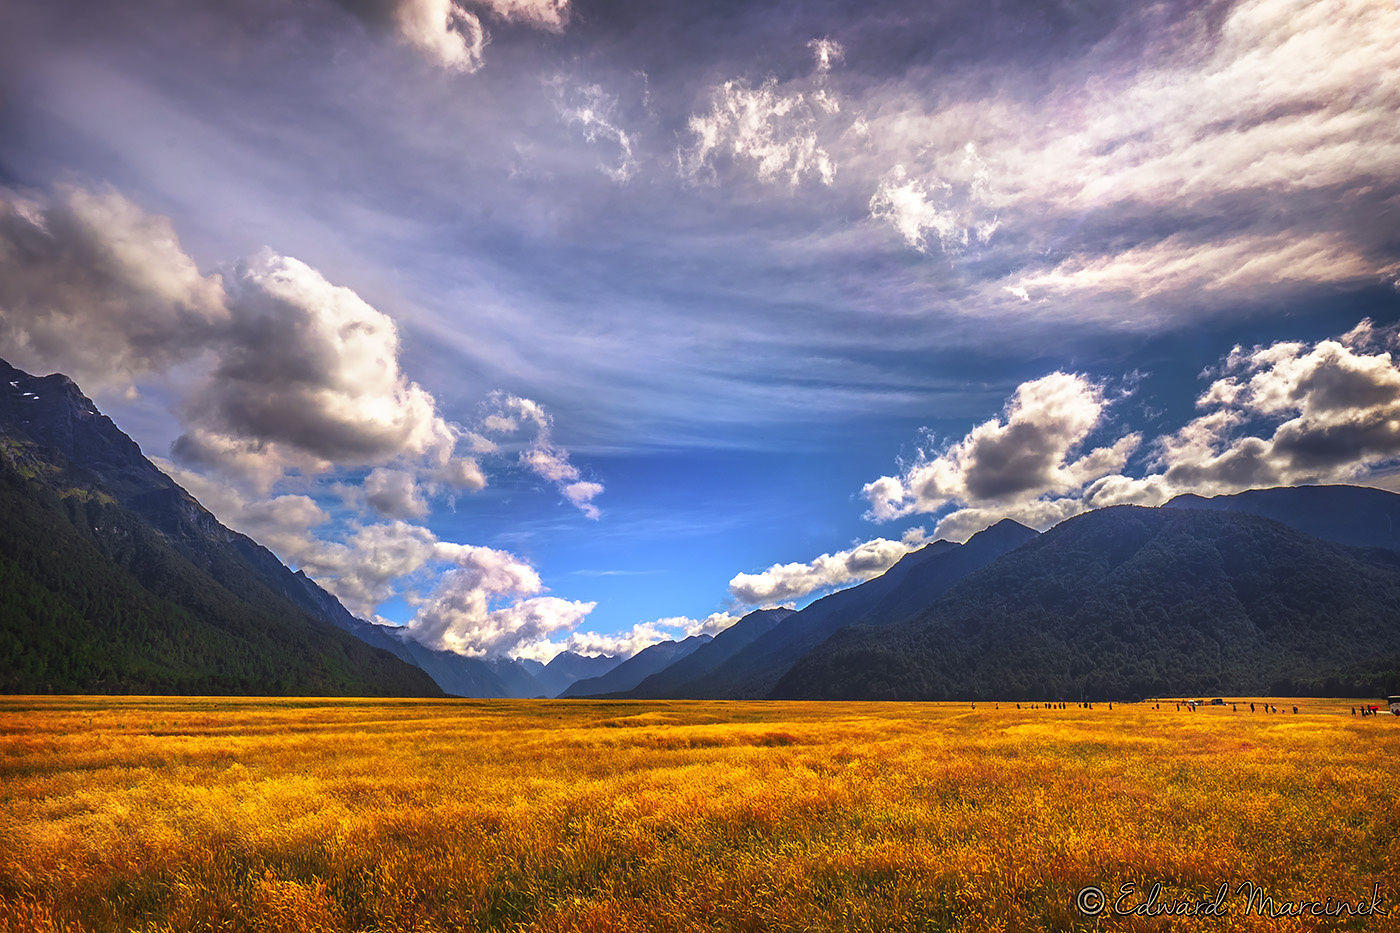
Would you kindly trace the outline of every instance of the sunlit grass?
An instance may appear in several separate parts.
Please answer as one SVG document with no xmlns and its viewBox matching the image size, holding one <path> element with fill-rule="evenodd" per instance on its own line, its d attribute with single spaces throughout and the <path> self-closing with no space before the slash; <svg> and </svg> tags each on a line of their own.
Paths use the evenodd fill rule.
<svg viewBox="0 0 1400 933">
<path fill-rule="evenodd" d="M 1253 880 L 1279 898 L 1362 897 L 1379 881 L 1398 918 L 1353 922 L 1351 929 L 1400 929 L 1395 843 L 1400 839 L 1400 719 L 1351 717 L 1348 702 L 1299 700 L 1300 715 L 1126 705 L 1054 710 L 959 704 L 265 700 L 178 698 L 0 698 L 0 930 L 471 930 L 769 929 L 1030 931 L 1084 929 L 1337 930 L 1336 923 L 1233 915 L 1222 920 L 1085 919 L 1075 908 L 1075 893 L 1089 883 L 1111 891 L 1125 880 L 1205 896 L 1224 881 Z"/>
</svg>

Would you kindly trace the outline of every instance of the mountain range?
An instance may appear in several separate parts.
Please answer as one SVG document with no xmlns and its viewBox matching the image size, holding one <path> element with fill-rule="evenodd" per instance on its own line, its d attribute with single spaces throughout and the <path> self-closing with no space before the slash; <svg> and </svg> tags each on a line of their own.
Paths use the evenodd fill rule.
<svg viewBox="0 0 1400 933">
<path fill-rule="evenodd" d="M 1148 508 L 1117 506 L 1076 516 L 964 579 L 918 615 L 889 627 L 849 626 L 803 657 L 772 690 L 773 697 L 916 699 L 1134 698 L 1167 694 L 1304 694 L 1361 695 L 1391 688 L 1400 669 L 1400 554 L 1386 549 L 1350 547 L 1313 537 L 1279 522 L 1227 508 Z"/>
<path fill-rule="evenodd" d="M 679 641 L 666 641 L 649 646 L 601 675 L 579 679 L 557 695 L 561 697 L 576 697 L 623 692 L 639 686 L 646 678 L 667 668 L 704 646 L 712 640 L 712 636 L 707 634 L 696 634 Z"/>
<path fill-rule="evenodd" d="M 815 601 L 800 611 L 763 616 L 768 625 L 763 631 L 747 630 L 752 637 L 700 671 L 699 665 L 715 655 L 726 632 L 682 666 L 653 676 L 627 695 L 634 697 L 765 698 L 794 663 L 844 626 L 856 624 L 880 625 L 893 623 L 922 609 L 961 578 L 1036 536 L 1036 532 L 1011 520 L 1003 520 L 960 545 L 941 539 L 905 556 L 881 576 Z"/>
<path fill-rule="evenodd" d="M 402 628 L 359 619 L 323 588 L 253 540 L 226 527 L 161 470 L 64 375 L 31 376 L 0 361 L 0 690 L 7 692 L 113 692 L 492 697 L 932 699 L 971 698 L 1131 698 L 1156 694 L 1372 694 L 1400 689 L 1400 496 L 1379 489 L 1347 486 L 1282 487 L 1211 497 L 1180 495 L 1160 508 L 1112 507 L 1072 518 L 1042 534 L 1005 519 L 959 544 L 940 539 L 910 553 L 880 576 L 794 608 L 754 609 L 724 631 L 653 645 L 629 658 L 561 653 L 548 661 L 469 657 L 419 644 Z"/>
</svg>

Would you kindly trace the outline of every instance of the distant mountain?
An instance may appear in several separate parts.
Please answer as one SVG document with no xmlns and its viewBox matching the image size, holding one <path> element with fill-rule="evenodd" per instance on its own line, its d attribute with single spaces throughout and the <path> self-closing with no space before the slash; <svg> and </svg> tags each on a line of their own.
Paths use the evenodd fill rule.
<svg viewBox="0 0 1400 933">
<path fill-rule="evenodd" d="M 633 689 L 648 677 L 664 669 L 713 640 L 711 635 L 694 635 L 679 641 L 668 641 L 649 646 L 602 675 L 577 681 L 561 693 L 560 697 L 580 697 L 620 692 Z"/>
<path fill-rule="evenodd" d="M 469 657 L 445 650 L 430 648 L 411 638 L 405 629 L 396 626 L 376 624 L 351 616 L 341 624 L 345 630 L 374 646 L 382 648 L 426 672 L 443 691 L 450 695 L 467 698 L 528 698 L 542 695 L 543 690 L 521 662 L 508 659 L 490 659 Z"/>
<path fill-rule="evenodd" d="M 0 689 L 10 692 L 117 692 L 439 696 L 443 694 L 425 673 L 333 626 L 318 603 L 330 596 L 285 568 L 269 551 L 224 526 L 141 454 L 138 446 L 95 408 L 72 381 L 61 375 L 34 377 L 0 361 Z"/>
<path fill-rule="evenodd" d="M 648 677 L 633 689 L 609 695 L 615 697 L 655 699 L 659 698 L 688 697 L 688 686 L 723 664 L 754 641 L 769 632 L 784 619 L 793 614 L 793 610 L 784 608 L 754 610 L 717 635 L 713 639 L 662 670 Z"/>
<path fill-rule="evenodd" d="M 485 659 L 495 675 L 505 687 L 506 693 L 490 695 L 514 698 L 549 698 L 548 691 L 537 676 L 519 660 L 506 657 Z"/>
<path fill-rule="evenodd" d="M 604 675 L 621 663 L 624 658 L 604 655 L 589 656 L 567 651 L 557 655 L 548 662 L 541 671 L 534 675 L 535 680 L 540 684 L 544 697 L 557 697 L 573 684 L 580 680 Z"/>
<path fill-rule="evenodd" d="M 1273 519 L 1315 537 L 1351 546 L 1380 547 L 1400 551 L 1400 495 L 1375 488 L 1340 485 L 1257 488 L 1236 494 L 1206 497 L 1190 494 L 1177 496 L 1167 503 L 1167 507 L 1238 511 Z"/>
<path fill-rule="evenodd" d="M 945 699 L 1130 698 L 1154 695 L 1277 694 L 1363 695 L 1400 688 L 1400 556 L 1389 550 L 1353 548 L 1321 540 L 1269 519 L 1235 511 L 1120 506 L 1084 514 L 1063 523 L 963 580 L 919 616 L 892 627 L 844 629 L 802 658 L 771 692 L 778 698 Z"/>
<path fill-rule="evenodd" d="M 967 575 L 1037 537 L 1036 532 L 1007 518 L 975 535 L 962 545 L 939 540 L 907 555 L 885 573 L 856 586 L 833 593 L 792 614 L 724 662 L 674 688 L 668 695 L 695 698 L 759 698 L 766 697 L 799 659 L 843 627 L 851 625 L 884 625 L 897 622 L 926 609 L 935 599 Z"/>
</svg>

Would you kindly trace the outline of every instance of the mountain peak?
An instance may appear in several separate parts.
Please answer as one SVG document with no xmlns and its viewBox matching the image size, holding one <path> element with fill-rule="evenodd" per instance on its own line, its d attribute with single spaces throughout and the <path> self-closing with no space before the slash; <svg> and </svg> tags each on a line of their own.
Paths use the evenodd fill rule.
<svg viewBox="0 0 1400 933">
<path fill-rule="evenodd" d="M 963 547 L 975 547 L 993 544 L 1001 546 L 1011 542 L 1017 545 L 1038 537 L 1038 532 L 1010 518 L 1004 518 L 973 535 L 964 543 Z"/>
</svg>

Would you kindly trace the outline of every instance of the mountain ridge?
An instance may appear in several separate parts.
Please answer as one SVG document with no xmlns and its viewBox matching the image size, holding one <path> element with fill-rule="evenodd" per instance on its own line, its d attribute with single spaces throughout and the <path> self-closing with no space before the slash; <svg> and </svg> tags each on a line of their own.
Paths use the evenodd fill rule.
<svg viewBox="0 0 1400 933">
<path fill-rule="evenodd" d="M 884 629 L 849 627 L 835 634 L 792 668 L 770 695 L 776 698 L 879 699 L 933 699 L 1134 698 L 1155 694 L 1320 692 L 1346 696 L 1345 691 L 1393 686 L 1400 659 L 1400 555 L 1386 549 L 1349 547 L 1319 539 L 1267 518 L 1229 510 L 1119 506 L 1075 516 L 961 581 L 921 615 Z"/>
<path fill-rule="evenodd" d="M 663 670 L 711 641 L 713 636 L 704 634 L 690 636 L 680 641 L 672 640 L 650 645 L 602 675 L 578 680 L 558 695 L 562 698 L 574 698 L 623 692 L 635 688 L 648 677 Z"/>
<path fill-rule="evenodd" d="M 245 554 L 277 561 L 265 548 L 225 527 L 163 472 L 64 375 L 33 376 L 0 361 L 0 571 L 6 583 L 0 603 L 0 629 L 5 645 L 0 680 L 7 691 L 65 691 L 442 696 L 442 691 L 420 670 L 345 633 L 269 585 Z"/>
<path fill-rule="evenodd" d="M 959 545 L 940 540 L 908 554 L 882 575 L 828 595 L 787 616 L 721 662 L 679 684 L 673 684 L 666 696 L 699 699 L 756 699 L 766 697 L 792 665 L 842 627 L 864 621 L 893 622 L 924 607 L 930 599 L 969 572 L 1036 537 L 1038 533 L 1009 519 L 1003 519 Z"/>
</svg>

